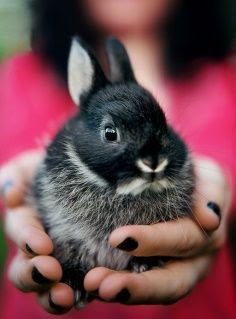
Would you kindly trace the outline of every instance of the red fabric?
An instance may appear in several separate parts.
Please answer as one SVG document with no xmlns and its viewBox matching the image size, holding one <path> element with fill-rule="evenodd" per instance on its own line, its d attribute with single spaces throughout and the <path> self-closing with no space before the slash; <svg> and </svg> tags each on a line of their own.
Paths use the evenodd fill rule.
<svg viewBox="0 0 236 319">
<path fill-rule="evenodd" d="M 23 151 L 44 145 L 49 138 L 54 135 L 65 119 L 75 112 L 73 104 L 64 87 L 56 78 L 50 68 L 38 57 L 30 53 L 23 56 L 12 59 L 3 67 L 0 73 L 0 163 L 4 162 Z M 236 156 L 235 137 L 236 115 L 236 80 L 235 67 L 225 62 L 221 64 L 207 64 L 190 80 L 178 82 L 168 82 L 167 87 L 171 100 L 168 116 L 170 121 L 186 140 L 194 153 L 210 156 L 218 161 L 231 176 L 232 183 L 236 190 Z M 94 302 L 79 313 L 75 310 L 61 317 L 86 319 L 93 318 L 131 318 L 160 319 L 164 318 L 173 319 L 183 318 L 232 319 L 236 317 L 235 276 L 229 250 L 227 244 L 217 257 L 214 265 L 208 277 L 186 298 L 171 306 L 127 306 Z M 55 316 L 48 314 L 38 306 L 34 294 L 23 294 L 13 287 L 4 275 L 3 285 L 0 294 L 0 318 L 11 319 L 51 318 Z M 13 254 L 13 248 L 11 250 L 7 265 Z"/>
</svg>

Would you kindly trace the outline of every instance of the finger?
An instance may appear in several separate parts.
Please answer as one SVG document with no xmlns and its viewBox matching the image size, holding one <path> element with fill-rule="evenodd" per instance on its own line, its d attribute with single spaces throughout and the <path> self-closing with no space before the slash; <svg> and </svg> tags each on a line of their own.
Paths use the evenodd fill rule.
<svg viewBox="0 0 236 319">
<path fill-rule="evenodd" d="M 183 219 L 166 223 L 162 223 L 150 225 L 146 225 L 124 226 L 117 229 L 110 235 L 109 242 L 112 246 L 130 253 L 136 256 L 166 256 L 185 257 L 192 256 L 204 249 L 211 244 L 211 238 L 205 233 L 189 218 L 183 218 Z"/>
<path fill-rule="evenodd" d="M 197 223 L 203 228 L 208 231 L 214 231 L 219 227 L 221 218 L 225 218 L 226 213 L 230 205 L 230 188 L 226 178 L 224 174 L 220 168 L 216 163 L 211 160 L 201 158 L 194 161 L 195 172 L 196 178 L 196 187 L 194 197 L 194 216 Z"/>
<path fill-rule="evenodd" d="M 212 257 L 205 256 L 193 259 L 178 261 L 171 263 L 163 269 L 155 269 L 138 274 L 133 273 L 113 272 L 108 274 L 101 282 L 100 286 L 98 287 L 100 296 L 103 300 L 110 301 L 120 302 L 128 304 L 169 304 L 175 302 L 189 293 L 199 280 L 200 281 L 206 275 L 212 261 Z"/>
<path fill-rule="evenodd" d="M 25 192 L 32 181 L 36 168 L 39 164 L 41 160 L 43 155 L 43 151 L 29 151 L 17 157 L 4 166 L 1 167 L 0 172 L 0 191 L 1 195 L 7 207 L 16 207 L 24 202 L 24 198 Z"/>
<path fill-rule="evenodd" d="M 30 207 L 26 206 L 21 206 L 21 207 L 13 209 L 7 212 L 5 222 L 5 226 L 6 232 L 11 239 L 25 252 L 30 255 L 48 255 L 52 253 L 53 249 L 53 244 L 50 238 L 45 232 L 42 225 L 37 216 L 35 212 Z"/>
<path fill-rule="evenodd" d="M 73 307 L 74 303 L 74 293 L 71 287 L 63 283 L 57 283 L 51 288 L 49 292 L 45 292 L 38 295 L 38 301 L 41 306 L 48 312 L 54 314 L 63 314 L 67 312 Z"/>
<path fill-rule="evenodd" d="M 29 259 L 26 255 L 21 252 L 20 251 L 15 258 L 10 266 L 9 271 L 9 278 L 17 288 L 24 292 L 38 291 L 42 291 L 43 289 L 47 289 L 56 282 L 60 280 L 62 276 L 62 270 L 60 265 L 58 261 L 54 258 L 50 256 L 39 256 Z"/>
<path fill-rule="evenodd" d="M 95 292 L 99 287 L 102 281 L 109 275 L 115 273 L 115 271 L 104 267 L 97 267 L 95 268 L 94 268 L 87 273 L 84 279 L 84 288 L 89 292 Z"/>
</svg>

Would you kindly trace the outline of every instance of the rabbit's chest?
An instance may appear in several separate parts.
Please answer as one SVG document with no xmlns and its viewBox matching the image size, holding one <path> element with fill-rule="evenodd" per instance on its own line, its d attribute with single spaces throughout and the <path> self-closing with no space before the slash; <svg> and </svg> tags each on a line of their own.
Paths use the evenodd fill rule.
<svg viewBox="0 0 236 319">
<path fill-rule="evenodd" d="M 94 234 L 87 232 L 86 235 L 76 227 L 72 228 L 72 230 L 69 226 L 67 230 L 65 226 L 62 233 L 60 229 L 60 237 L 57 236 L 59 229 L 52 229 L 49 233 L 53 240 L 55 249 L 54 250 L 54 255 L 61 263 L 66 269 L 71 268 L 80 268 L 85 272 L 97 266 L 101 266 L 106 267 L 113 269 L 119 270 L 126 269 L 130 259 L 130 256 L 116 248 L 112 248 L 108 243 L 107 236 L 102 240 L 98 240 Z"/>
<path fill-rule="evenodd" d="M 98 198 L 89 199 L 87 194 L 87 202 L 81 198 L 74 207 L 65 211 L 62 206 L 56 204 L 55 210 L 61 216 L 50 214 L 47 218 L 49 234 L 54 243 L 54 255 L 66 269 L 81 267 L 82 271 L 86 272 L 90 269 L 99 266 L 107 267 L 113 269 L 120 270 L 127 269 L 131 257 L 121 250 L 111 247 L 108 243 L 108 238 L 110 234 L 114 229 L 127 224 L 146 223 L 148 219 L 148 214 L 152 210 L 150 205 L 143 205 L 138 201 L 128 203 L 112 201 L 108 199 Z M 158 212 L 155 209 L 155 214 Z"/>
</svg>

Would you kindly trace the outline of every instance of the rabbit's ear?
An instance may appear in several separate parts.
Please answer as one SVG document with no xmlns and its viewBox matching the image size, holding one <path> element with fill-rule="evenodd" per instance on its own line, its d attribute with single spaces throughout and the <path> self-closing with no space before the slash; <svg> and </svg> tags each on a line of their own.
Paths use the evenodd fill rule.
<svg viewBox="0 0 236 319">
<path fill-rule="evenodd" d="M 71 47 L 69 55 L 68 68 L 68 81 L 69 91 L 72 98 L 76 105 L 79 105 L 82 99 L 95 92 L 102 87 L 108 83 L 108 81 L 105 76 L 97 60 L 94 55 L 84 42 L 78 37 L 74 37 L 72 41 Z"/>
<path fill-rule="evenodd" d="M 115 83 L 128 82 L 136 82 L 128 54 L 125 48 L 121 42 L 117 39 L 113 37 L 109 37 L 107 40 L 106 45 L 106 49 L 108 57 L 109 62 L 110 74 L 111 81 Z"/>
</svg>

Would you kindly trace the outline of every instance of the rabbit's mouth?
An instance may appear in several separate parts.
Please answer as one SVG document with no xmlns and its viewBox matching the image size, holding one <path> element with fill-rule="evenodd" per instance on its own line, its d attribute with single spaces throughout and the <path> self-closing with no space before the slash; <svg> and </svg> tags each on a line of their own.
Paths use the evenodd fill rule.
<svg viewBox="0 0 236 319">
<path fill-rule="evenodd" d="M 143 179 L 144 179 L 149 183 L 151 183 L 159 181 L 163 179 L 164 177 L 164 171 L 156 173 L 155 172 L 151 173 L 142 173 L 142 175 L 141 175 Z"/>
<path fill-rule="evenodd" d="M 150 190 L 154 192 L 159 192 L 163 191 L 163 190 L 171 187 L 170 183 L 166 177 L 161 178 L 163 179 L 156 178 L 156 176 L 152 177 L 149 176 L 149 179 L 141 177 L 135 178 L 131 180 L 124 182 L 118 186 L 116 190 L 119 195 L 126 195 L 130 194 L 131 195 L 136 196 L 140 194 L 145 191 Z"/>
<path fill-rule="evenodd" d="M 151 190 L 155 192 L 159 192 L 166 188 L 170 188 L 169 182 L 165 176 L 165 170 L 168 164 L 168 159 L 163 159 L 161 160 L 153 166 L 153 162 L 149 160 L 145 159 L 140 159 L 136 162 L 136 166 L 140 172 L 140 176 L 126 181 L 121 183 L 117 188 L 117 193 L 121 195 L 130 194 L 135 196 L 141 193 L 146 190 Z"/>
</svg>

